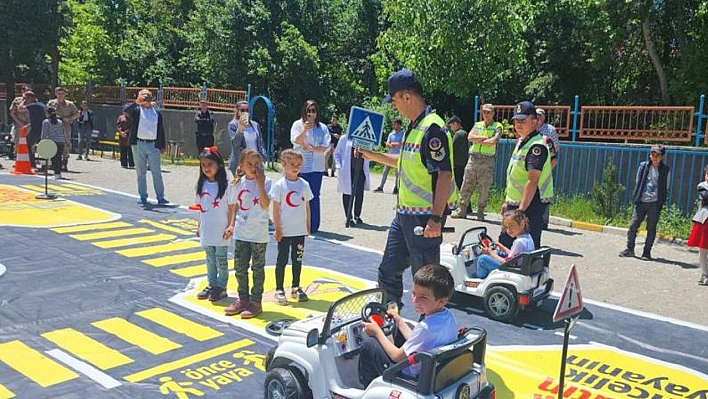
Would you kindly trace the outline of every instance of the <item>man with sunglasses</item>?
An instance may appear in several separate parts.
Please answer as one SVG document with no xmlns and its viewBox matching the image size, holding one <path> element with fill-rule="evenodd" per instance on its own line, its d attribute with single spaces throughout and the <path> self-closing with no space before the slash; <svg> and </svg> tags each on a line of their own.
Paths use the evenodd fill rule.
<svg viewBox="0 0 708 399">
<path fill-rule="evenodd" d="M 464 178 L 460 192 L 460 198 L 458 202 L 458 209 L 452 213 L 451 218 L 466 218 L 467 210 L 472 193 L 478 186 L 480 194 L 477 206 L 477 218 L 480 222 L 485 220 L 484 210 L 488 202 L 489 192 L 493 181 L 494 175 L 496 148 L 502 133 L 502 125 L 494 120 L 494 105 L 485 103 L 482 107 L 482 116 L 483 120 L 478 122 L 474 125 L 467 138 L 472 145 L 469 149 L 469 157 L 464 168 Z"/>
<path fill-rule="evenodd" d="M 439 263 L 442 238 L 443 219 L 457 199 L 457 188 L 453 179 L 453 153 L 452 136 L 443 131 L 446 122 L 424 101 L 422 85 L 410 70 L 403 69 L 388 77 L 388 88 L 389 94 L 386 98 L 401 115 L 411 121 L 407 127 L 399 155 L 362 151 L 364 157 L 399 170 L 396 215 L 390 226 L 385 251 L 379 268 L 378 285 L 387 291 L 388 299 L 397 301 L 400 307 L 403 290 L 403 273 L 410 264 L 413 275 L 424 265 Z"/>
</svg>

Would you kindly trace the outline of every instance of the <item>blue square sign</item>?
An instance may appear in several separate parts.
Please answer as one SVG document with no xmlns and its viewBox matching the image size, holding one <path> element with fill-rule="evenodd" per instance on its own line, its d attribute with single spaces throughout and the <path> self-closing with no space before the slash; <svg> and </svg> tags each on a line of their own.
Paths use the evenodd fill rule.
<svg viewBox="0 0 708 399">
<path fill-rule="evenodd" d="M 350 112 L 347 134 L 352 141 L 355 148 L 359 148 L 371 150 L 380 143 L 384 122 L 384 114 L 355 106 L 352 106 Z"/>
</svg>

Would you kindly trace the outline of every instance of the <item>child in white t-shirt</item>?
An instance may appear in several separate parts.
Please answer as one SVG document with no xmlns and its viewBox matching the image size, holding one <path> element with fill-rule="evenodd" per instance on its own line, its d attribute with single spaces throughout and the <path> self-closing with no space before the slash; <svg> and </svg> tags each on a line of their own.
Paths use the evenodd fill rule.
<svg viewBox="0 0 708 399">
<path fill-rule="evenodd" d="M 226 288 L 228 280 L 228 267 L 227 250 L 229 241 L 233 234 L 234 226 L 235 206 L 231 199 L 230 190 L 223 158 L 219 153 L 217 147 L 204 148 L 200 155 L 201 170 L 196 189 L 196 208 L 200 213 L 197 235 L 206 253 L 206 259 L 208 286 L 196 295 L 198 299 L 207 299 L 211 301 L 217 301 L 227 296 Z"/>
<path fill-rule="evenodd" d="M 264 289 L 265 271 L 264 273 L 266 246 L 269 239 L 268 228 L 269 193 L 271 189 L 271 180 L 265 176 L 263 161 L 259 152 L 253 148 L 247 148 L 240 153 L 237 177 L 232 184 L 232 201 L 236 204 L 235 241 L 235 275 L 237 280 L 239 297 L 229 307 L 225 308 L 225 315 L 232 315 L 241 314 L 241 319 L 247 319 L 255 317 L 262 312 L 261 302 Z M 249 293 L 249 263 L 253 274 L 253 287 Z"/>
<path fill-rule="evenodd" d="M 305 236 L 309 235 L 310 217 L 310 210 L 309 201 L 314 197 L 308 182 L 298 176 L 303 164 L 303 157 L 301 153 L 291 149 L 282 152 L 280 156 L 285 176 L 276 182 L 271 189 L 270 196 L 273 203 L 273 216 L 275 228 L 274 238 L 278 243 L 278 252 L 276 266 L 276 299 L 279 304 L 285 304 L 287 300 L 284 289 L 284 278 L 285 268 L 290 253 L 292 261 L 292 280 L 291 297 L 300 302 L 308 301 L 308 296 L 300 287 L 300 277 L 304 248 Z"/>
<path fill-rule="evenodd" d="M 527 217 L 523 211 L 516 209 L 505 213 L 502 220 L 503 226 L 509 236 L 513 237 L 514 241 L 511 250 L 500 243 L 496 244 L 498 248 L 496 250 L 486 246 L 480 247 L 482 254 L 477 260 L 477 266 L 476 277 L 481 279 L 486 278 L 491 271 L 495 270 L 503 263 L 521 254 L 534 251 L 535 247 L 532 236 L 528 233 L 529 229 L 529 222 Z"/>
</svg>

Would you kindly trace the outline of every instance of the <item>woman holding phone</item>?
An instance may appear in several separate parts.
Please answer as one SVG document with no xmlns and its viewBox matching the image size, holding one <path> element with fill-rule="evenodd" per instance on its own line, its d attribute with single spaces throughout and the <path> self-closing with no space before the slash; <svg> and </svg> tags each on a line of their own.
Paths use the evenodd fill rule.
<svg viewBox="0 0 708 399">
<path fill-rule="evenodd" d="M 310 201 L 310 234 L 319 231 L 320 217 L 320 201 L 319 201 L 322 178 L 326 170 L 325 153 L 329 148 L 331 139 L 327 126 L 320 121 L 319 105 L 314 100 L 307 100 L 301 110 L 301 118 L 292 123 L 291 132 L 291 141 L 295 149 L 303 153 L 303 164 L 300 176 L 309 183 L 314 198 Z"/>
<path fill-rule="evenodd" d="M 234 176 L 236 176 L 235 172 L 239 162 L 240 154 L 243 149 L 250 148 L 256 149 L 261 155 L 263 160 L 267 159 L 263 143 L 263 140 L 259 124 L 250 118 L 249 105 L 248 101 L 241 101 L 236 104 L 234 118 L 228 123 L 228 131 L 232 148 L 229 163 L 229 169 Z"/>
</svg>

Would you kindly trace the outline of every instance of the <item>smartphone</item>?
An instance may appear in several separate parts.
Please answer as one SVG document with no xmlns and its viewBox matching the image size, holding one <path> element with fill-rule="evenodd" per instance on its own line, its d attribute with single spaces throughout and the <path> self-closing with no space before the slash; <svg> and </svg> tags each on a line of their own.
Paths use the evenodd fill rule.
<svg viewBox="0 0 708 399">
<path fill-rule="evenodd" d="M 308 115 L 308 122 L 313 125 L 315 124 L 315 115 Z"/>
<path fill-rule="evenodd" d="M 247 123 L 249 120 L 249 113 L 247 112 L 242 112 L 240 118 L 243 123 Z"/>
</svg>

